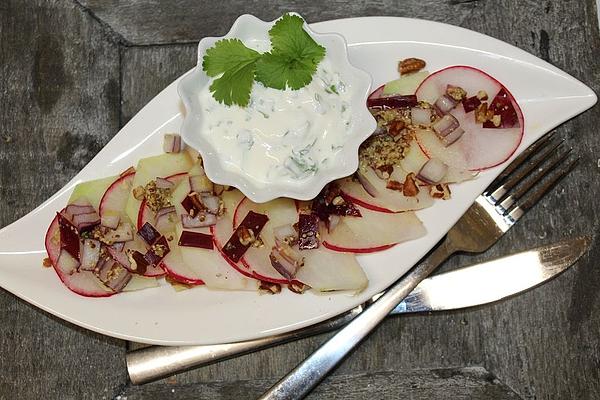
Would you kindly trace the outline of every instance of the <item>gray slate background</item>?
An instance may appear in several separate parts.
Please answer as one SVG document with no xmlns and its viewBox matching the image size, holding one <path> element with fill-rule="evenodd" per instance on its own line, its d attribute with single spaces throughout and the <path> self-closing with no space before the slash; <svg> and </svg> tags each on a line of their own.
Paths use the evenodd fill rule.
<svg viewBox="0 0 600 400">
<path fill-rule="evenodd" d="M 430 19 L 474 29 L 515 45 L 550 62 L 591 86 L 597 93 L 600 88 L 600 40 L 595 1 L 446 0 L 366 1 L 330 0 L 324 3 L 305 0 L 270 2 L 233 0 L 217 2 L 186 0 L 159 1 L 113 0 L 0 0 L 0 227 L 7 225 L 37 206 L 74 176 L 147 101 L 195 63 L 195 44 L 201 37 L 224 34 L 239 14 L 252 13 L 268 21 L 290 10 L 301 12 L 309 22 L 366 15 L 393 15 Z M 600 271 L 597 264 L 600 252 L 597 241 L 589 252 L 576 266 L 543 287 L 500 303 L 463 311 L 390 318 L 363 343 L 313 394 L 312 398 L 507 399 L 600 399 Z M 0 289 L 0 399 L 121 399 L 254 398 L 322 343 L 323 335 L 216 364 L 142 387 L 129 385 L 123 356 L 130 344 L 83 330 L 46 314 Z M 598 221 L 597 201 L 600 164 L 600 111 L 596 107 L 557 129 L 582 158 L 579 168 L 487 254 L 476 257 L 457 257 L 449 262 L 450 266 L 484 259 L 577 234 L 597 235 Z"/>
</svg>

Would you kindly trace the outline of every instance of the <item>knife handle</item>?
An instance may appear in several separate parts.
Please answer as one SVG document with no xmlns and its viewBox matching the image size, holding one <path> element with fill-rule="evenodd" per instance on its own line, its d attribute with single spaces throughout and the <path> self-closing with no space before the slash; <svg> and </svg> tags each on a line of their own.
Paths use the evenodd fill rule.
<svg viewBox="0 0 600 400">
<path fill-rule="evenodd" d="M 302 399 L 340 362 L 345 358 L 347 354 L 365 338 L 418 284 L 430 274 L 456 250 L 449 239 L 445 238 L 439 246 L 422 262 L 392 286 L 376 301 L 357 317 L 327 341 L 316 351 L 296 367 L 259 398 L 263 400 L 280 400 Z"/>
<path fill-rule="evenodd" d="M 365 307 L 361 305 L 339 316 L 305 328 L 290 332 L 258 339 L 234 343 L 211 345 L 179 346 L 151 346 L 126 353 L 126 363 L 131 382 L 135 384 L 142 384 L 157 380 L 183 371 L 273 346 L 331 331 L 341 328 L 362 312 Z"/>
</svg>

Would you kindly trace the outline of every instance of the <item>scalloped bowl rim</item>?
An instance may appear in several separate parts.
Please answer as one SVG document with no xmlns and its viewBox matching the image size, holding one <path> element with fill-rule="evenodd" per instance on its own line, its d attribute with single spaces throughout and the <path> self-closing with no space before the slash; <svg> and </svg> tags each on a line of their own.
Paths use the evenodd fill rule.
<svg viewBox="0 0 600 400">
<path fill-rule="evenodd" d="M 206 173 L 210 180 L 218 184 L 235 186 L 254 202 L 264 202 L 280 197 L 288 197 L 300 200 L 314 199 L 326 184 L 334 180 L 351 175 L 358 167 L 358 149 L 361 143 L 370 136 L 376 127 L 376 122 L 366 106 L 366 101 L 372 87 L 372 78 L 369 73 L 352 65 L 349 60 L 346 39 L 338 33 L 315 33 L 305 22 L 304 29 L 318 42 L 334 52 L 338 57 L 333 60 L 337 67 L 342 67 L 340 74 L 357 89 L 351 100 L 353 111 L 351 130 L 341 151 L 337 154 L 335 163 L 329 169 L 321 169 L 311 177 L 302 180 L 289 182 L 272 182 L 265 185 L 259 185 L 242 175 L 224 167 L 218 151 L 199 131 L 199 122 L 202 116 L 202 111 L 199 107 L 198 93 L 207 83 L 209 79 L 202 69 L 202 58 L 206 50 L 217 41 L 225 38 L 240 37 L 250 29 L 259 29 L 266 34 L 277 19 L 269 22 L 263 21 L 252 15 L 246 14 L 238 17 L 227 34 L 220 37 L 205 37 L 198 43 L 198 62 L 194 69 L 183 77 L 177 88 L 186 110 L 181 129 L 181 135 L 186 144 L 198 151 L 202 157 Z M 332 46 L 338 46 L 337 52 Z"/>
</svg>

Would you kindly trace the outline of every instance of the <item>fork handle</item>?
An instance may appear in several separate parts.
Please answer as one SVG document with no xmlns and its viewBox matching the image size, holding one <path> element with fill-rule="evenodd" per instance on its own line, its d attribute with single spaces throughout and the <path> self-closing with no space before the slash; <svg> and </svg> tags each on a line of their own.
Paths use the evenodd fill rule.
<svg viewBox="0 0 600 400">
<path fill-rule="evenodd" d="M 264 400 L 293 399 L 302 399 L 357 345 L 426 277 L 431 273 L 452 254 L 456 251 L 450 240 L 446 237 L 438 247 L 422 262 L 396 283 L 382 296 L 351 322 L 326 342 L 315 352 L 302 362 L 260 397 Z"/>
</svg>

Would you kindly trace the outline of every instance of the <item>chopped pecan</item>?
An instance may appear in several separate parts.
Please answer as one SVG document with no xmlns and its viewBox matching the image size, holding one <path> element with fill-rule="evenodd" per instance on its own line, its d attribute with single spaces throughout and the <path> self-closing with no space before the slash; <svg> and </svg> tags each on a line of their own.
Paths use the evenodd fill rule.
<svg viewBox="0 0 600 400">
<path fill-rule="evenodd" d="M 388 179 L 394 171 L 394 167 L 391 165 L 382 165 L 374 169 L 375 172 L 377 176 L 381 179 Z"/>
<path fill-rule="evenodd" d="M 479 107 L 475 110 L 475 114 L 476 122 L 480 123 L 484 123 L 491 120 L 494 116 L 494 112 L 492 110 L 488 109 L 488 104 L 484 102 L 479 105 Z"/>
<path fill-rule="evenodd" d="M 403 184 L 395 180 L 391 180 L 387 182 L 386 188 L 397 191 L 403 191 Z"/>
<path fill-rule="evenodd" d="M 451 195 L 450 187 L 446 184 L 442 183 L 440 184 L 430 186 L 429 191 L 431 197 L 446 200 L 450 199 Z"/>
<path fill-rule="evenodd" d="M 52 263 L 49 257 L 47 257 L 43 259 L 43 267 L 48 268 L 52 266 Z"/>
<path fill-rule="evenodd" d="M 397 136 L 401 134 L 406 125 L 404 121 L 402 120 L 393 120 L 392 122 L 388 123 L 387 127 L 388 133 L 392 136 Z"/>
<path fill-rule="evenodd" d="M 419 192 L 419 188 L 415 180 L 415 174 L 413 173 L 409 173 L 406 177 L 404 182 L 402 191 L 404 196 L 411 197 L 412 197 L 416 196 Z"/>
<path fill-rule="evenodd" d="M 248 246 L 252 244 L 256 241 L 256 238 L 252 230 L 244 226 L 240 226 L 238 229 L 238 236 L 240 243 L 244 246 Z"/>
<path fill-rule="evenodd" d="M 456 86 L 448 85 L 446 90 L 446 94 L 456 101 L 461 101 L 466 97 L 467 93 L 463 88 Z"/>
<path fill-rule="evenodd" d="M 345 204 L 345 200 L 344 199 L 340 194 L 332 199 L 331 204 L 337 206 Z"/>
<path fill-rule="evenodd" d="M 306 290 L 310 289 L 310 286 L 309 286 L 297 281 L 293 281 L 288 284 L 288 289 L 293 292 L 299 294 L 303 294 Z"/>
<path fill-rule="evenodd" d="M 281 292 L 281 285 L 277 283 L 268 282 L 264 281 L 260 281 L 259 291 L 263 293 L 273 294 L 277 294 Z"/>
<path fill-rule="evenodd" d="M 406 58 L 408 59 L 401 60 L 398 64 L 398 70 L 401 75 L 417 72 L 424 68 L 426 66 L 426 62 L 424 60 L 416 58 Z"/>
<path fill-rule="evenodd" d="M 135 199 L 139 200 L 143 200 L 145 195 L 145 191 L 144 188 L 145 187 L 139 186 L 133 189 L 133 195 Z"/>
<path fill-rule="evenodd" d="M 482 90 L 479 90 L 476 96 L 479 100 L 484 101 L 488 99 L 488 95 L 486 91 Z"/>
</svg>

